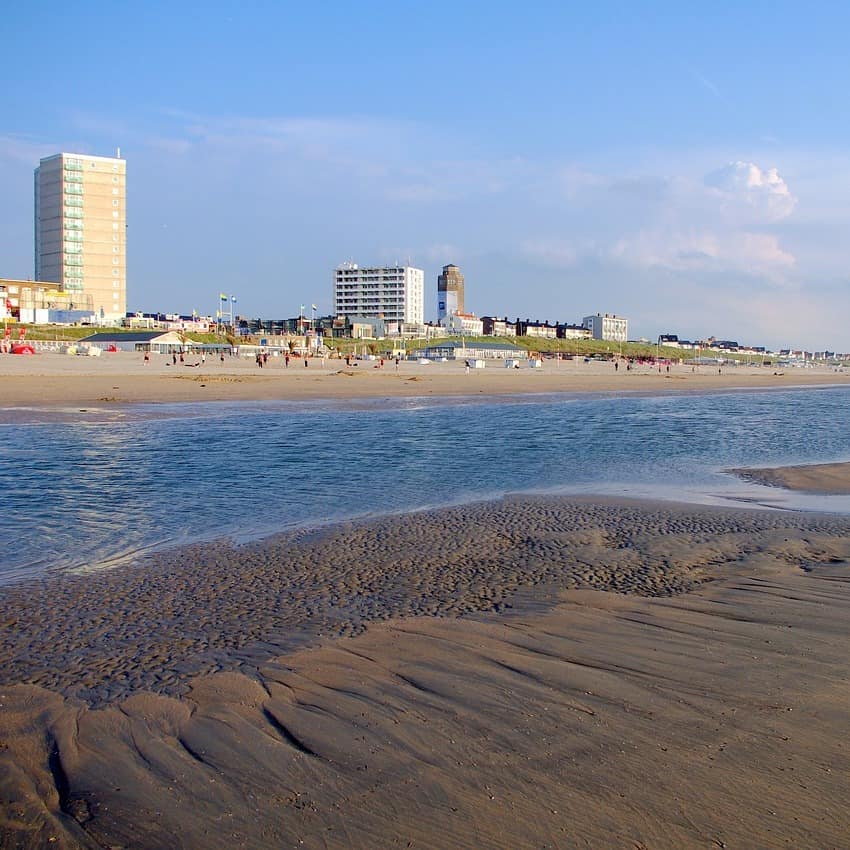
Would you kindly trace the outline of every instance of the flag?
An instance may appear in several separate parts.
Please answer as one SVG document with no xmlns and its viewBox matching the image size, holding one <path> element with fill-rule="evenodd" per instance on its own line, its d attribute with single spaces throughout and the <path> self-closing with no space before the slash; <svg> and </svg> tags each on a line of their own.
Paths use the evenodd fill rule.
<svg viewBox="0 0 850 850">
<path fill-rule="evenodd" d="M 231 296 L 231 302 L 236 303 L 237 300 L 235 296 Z"/>
<path fill-rule="evenodd" d="M 303 314 L 305 307 L 306 306 L 302 304 L 301 306 L 300 304 L 300 314 Z"/>
<path fill-rule="evenodd" d="M 318 310 L 317 305 L 313 304 L 311 306 L 312 310 Z"/>
<path fill-rule="evenodd" d="M 225 301 L 227 300 L 227 295 L 223 293 L 220 293 L 220 300 Z"/>
</svg>

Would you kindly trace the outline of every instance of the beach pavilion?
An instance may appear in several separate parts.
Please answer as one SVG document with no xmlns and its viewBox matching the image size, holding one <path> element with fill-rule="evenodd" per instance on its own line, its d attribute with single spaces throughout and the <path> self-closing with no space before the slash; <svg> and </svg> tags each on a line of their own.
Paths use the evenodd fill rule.
<svg viewBox="0 0 850 850">
<path fill-rule="evenodd" d="M 436 360 L 443 358 L 450 360 L 459 360 L 496 359 L 501 360 L 516 359 L 526 360 L 529 353 L 523 348 L 505 343 L 475 341 L 471 342 L 459 341 L 447 341 L 428 346 L 417 352 L 415 356 Z"/>
<path fill-rule="evenodd" d="M 173 331 L 164 332 L 160 331 L 130 332 L 110 332 L 106 331 L 93 334 L 80 340 L 79 344 L 96 346 L 106 350 L 146 352 L 165 354 L 193 351 L 193 343 L 184 341 L 178 333 Z"/>
</svg>

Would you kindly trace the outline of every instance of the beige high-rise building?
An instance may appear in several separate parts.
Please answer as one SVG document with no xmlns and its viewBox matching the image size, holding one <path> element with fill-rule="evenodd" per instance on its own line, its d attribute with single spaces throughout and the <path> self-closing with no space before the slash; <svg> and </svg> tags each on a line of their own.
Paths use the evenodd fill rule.
<svg viewBox="0 0 850 850">
<path fill-rule="evenodd" d="M 65 153 L 41 159 L 35 171 L 35 280 L 61 283 L 68 294 L 81 293 L 80 308 L 91 307 L 98 320 L 113 321 L 123 318 L 127 310 L 126 282 L 126 164 L 124 159 Z"/>
</svg>

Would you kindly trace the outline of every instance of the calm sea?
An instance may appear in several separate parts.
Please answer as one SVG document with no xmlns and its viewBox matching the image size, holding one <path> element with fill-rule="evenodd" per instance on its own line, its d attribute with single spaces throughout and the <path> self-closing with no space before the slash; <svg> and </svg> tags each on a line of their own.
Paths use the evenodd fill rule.
<svg viewBox="0 0 850 850">
<path fill-rule="evenodd" d="M 0 409 L 0 582 L 16 581 L 58 569 L 118 564 L 157 547 L 221 538 L 243 541 L 303 525 L 480 500 L 517 491 L 661 498 L 707 504 L 737 504 L 850 513 L 850 498 L 802 496 L 744 483 L 721 471 L 730 467 L 850 460 L 850 388 L 650 396 L 538 396 L 518 400 L 384 399 L 365 402 L 231 403 L 50 410 Z"/>
</svg>

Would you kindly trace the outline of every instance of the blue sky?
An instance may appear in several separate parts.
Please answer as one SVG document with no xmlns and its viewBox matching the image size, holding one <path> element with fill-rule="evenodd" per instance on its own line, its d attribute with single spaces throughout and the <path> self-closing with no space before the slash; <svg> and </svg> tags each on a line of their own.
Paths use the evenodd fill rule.
<svg viewBox="0 0 850 850">
<path fill-rule="evenodd" d="M 467 308 L 477 313 L 567 321 L 600 311 L 629 316 L 631 336 L 724 337 L 754 344 L 850 350 L 850 211 L 850 176 L 847 33 L 850 7 L 837 3 L 435 3 L 100 3 L 16 5 L 4 13 L 3 87 L 0 91 L 0 276 L 32 276 L 32 171 L 40 158 L 64 150 L 111 156 L 119 146 L 128 168 L 128 308 L 212 312 L 219 292 L 235 293 L 241 314 L 276 318 L 296 315 L 301 303 L 331 310 L 331 270 L 345 259 L 364 264 L 406 261 L 426 269 L 426 319 L 436 316 L 436 277 L 443 264 L 458 263 L 466 277 Z"/>
</svg>

